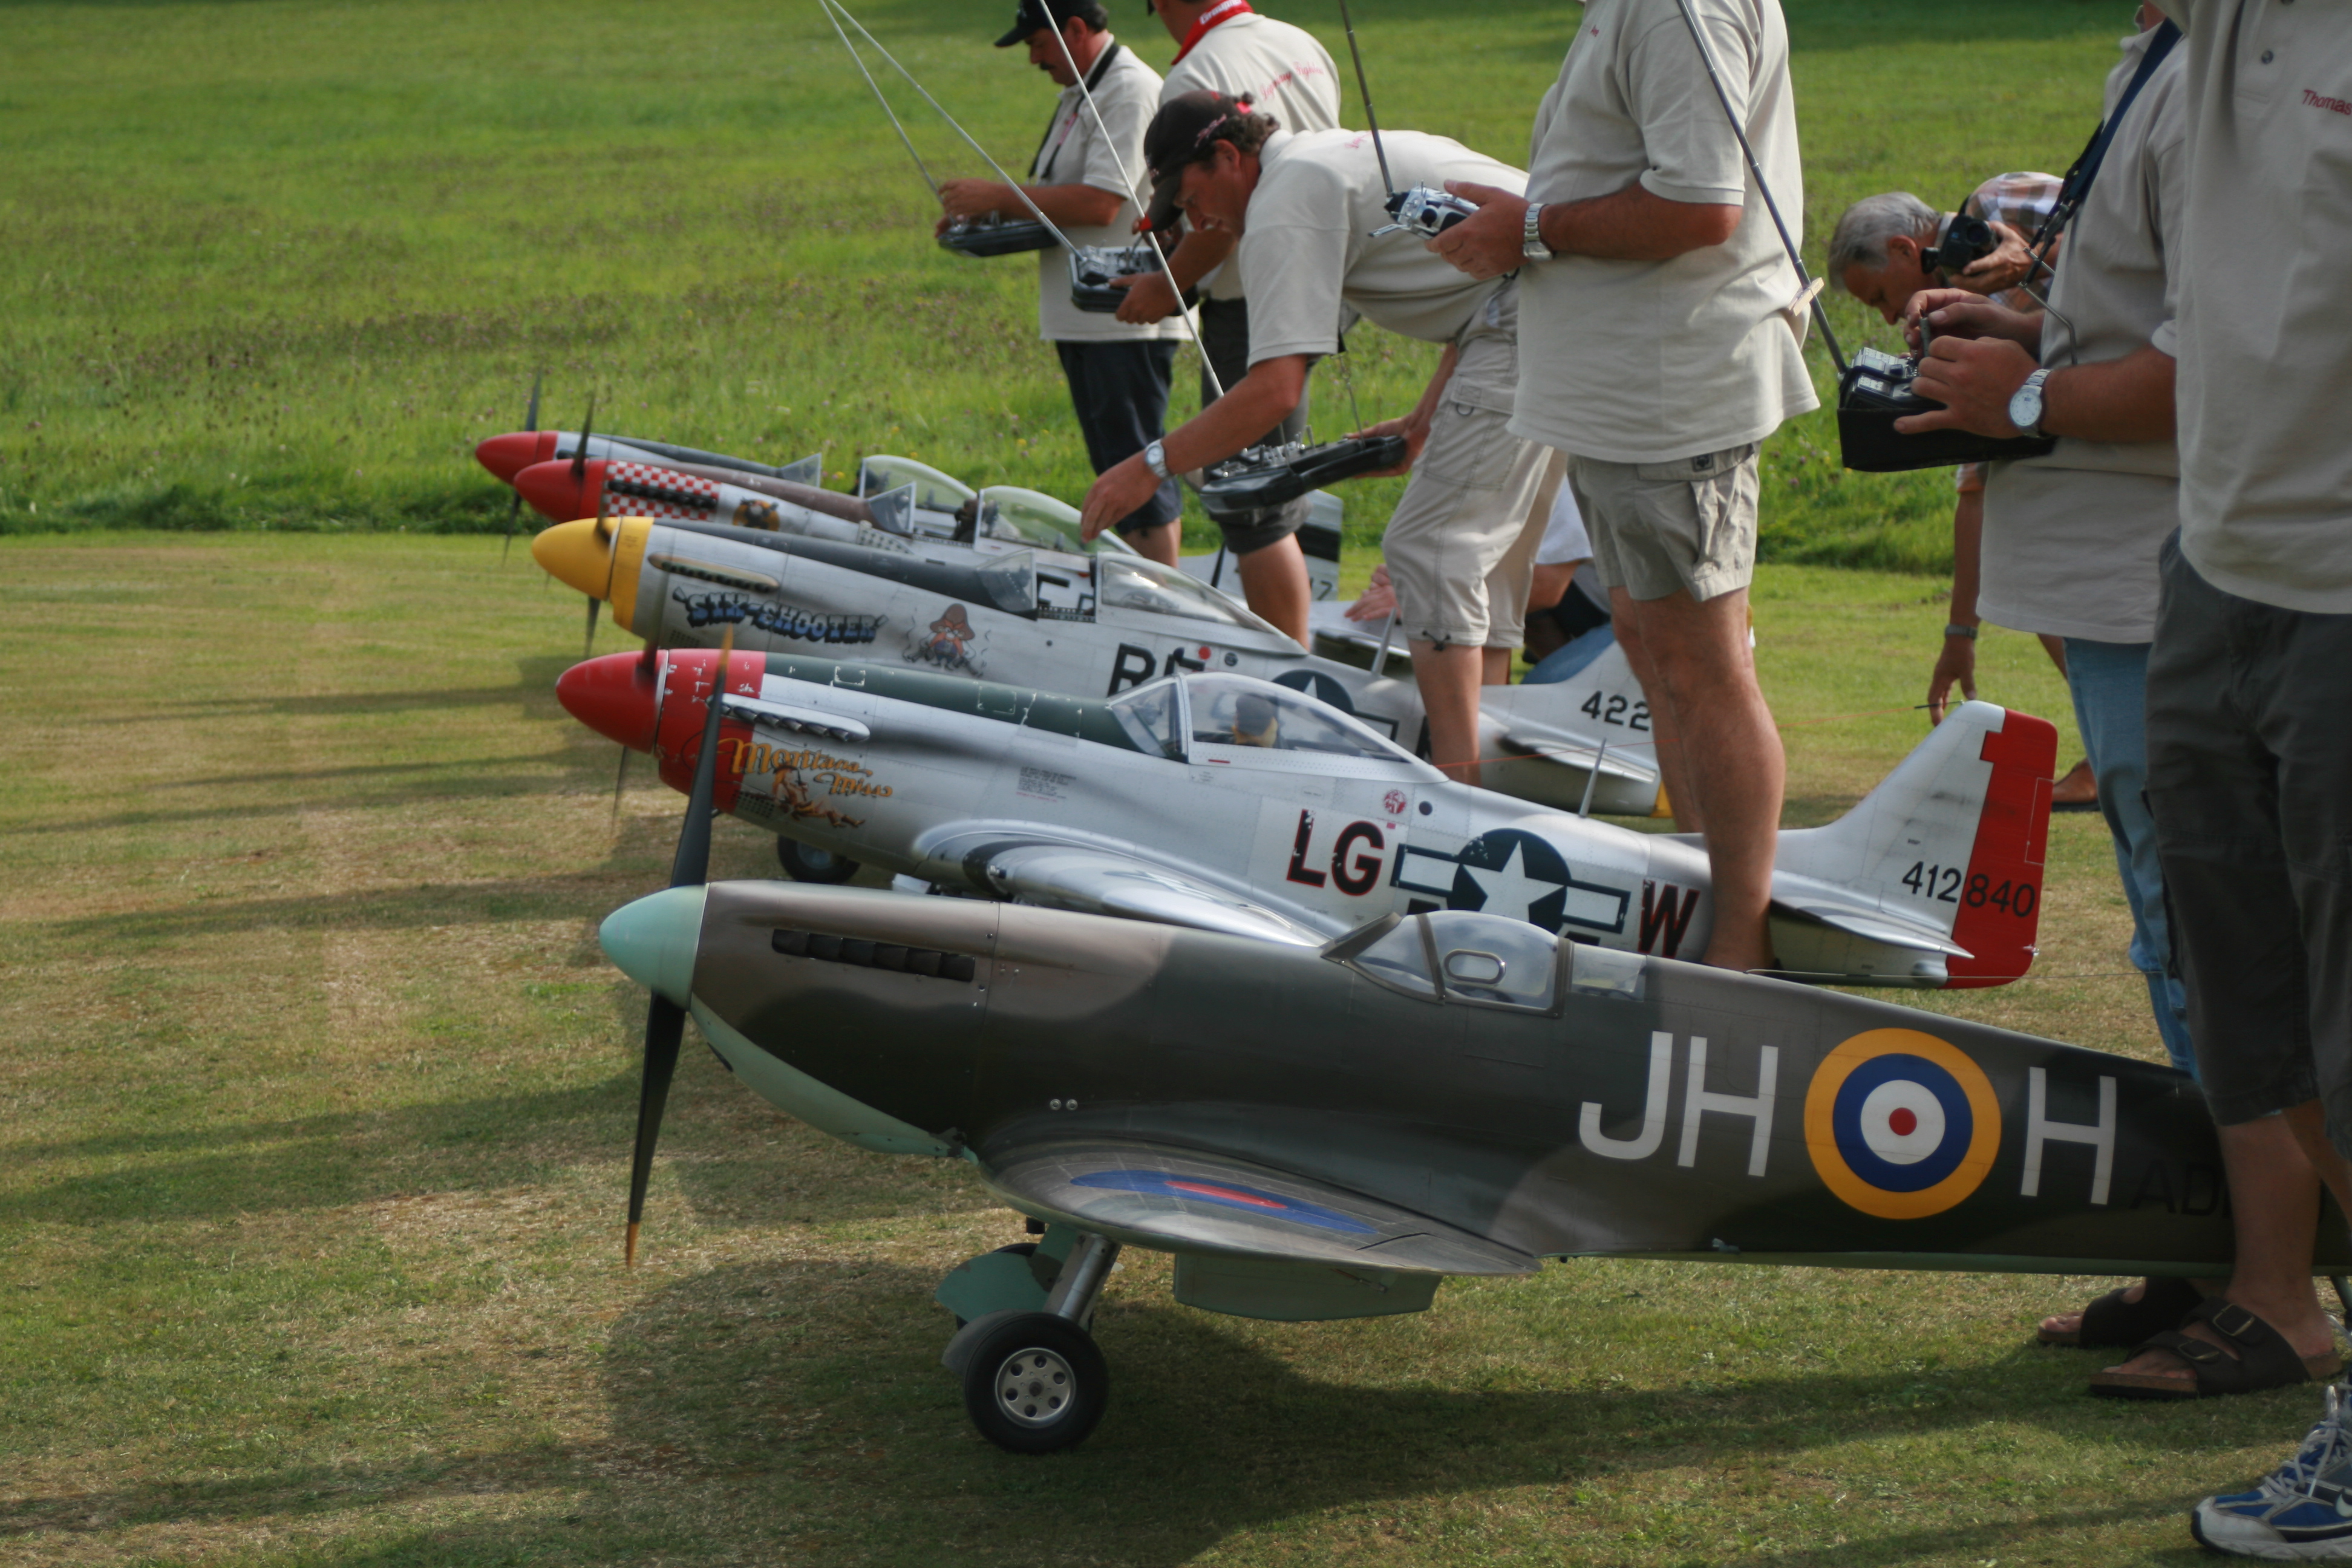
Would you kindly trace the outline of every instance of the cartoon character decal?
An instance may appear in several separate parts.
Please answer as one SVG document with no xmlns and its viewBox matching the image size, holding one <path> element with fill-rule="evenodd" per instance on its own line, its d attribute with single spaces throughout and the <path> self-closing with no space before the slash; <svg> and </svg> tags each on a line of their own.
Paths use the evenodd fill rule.
<svg viewBox="0 0 2352 1568">
<path fill-rule="evenodd" d="M 981 676 L 984 670 L 977 656 L 983 636 L 971 625 L 966 605 L 953 602 L 922 632 L 909 632 L 907 662 L 931 666 L 939 669 Z"/>
</svg>

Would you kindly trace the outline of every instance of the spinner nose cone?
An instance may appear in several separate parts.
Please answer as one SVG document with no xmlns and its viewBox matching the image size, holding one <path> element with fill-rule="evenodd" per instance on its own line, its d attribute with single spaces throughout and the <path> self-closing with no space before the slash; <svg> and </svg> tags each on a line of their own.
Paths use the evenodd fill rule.
<svg viewBox="0 0 2352 1568">
<path fill-rule="evenodd" d="M 592 598 L 604 599 L 609 592 L 614 523 L 608 519 L 604 537 L 600 537 L 594 520 L 560 522 L 537 533 L 531 543 L 532 559 L 551 576 Z"/>
<path fill-rule="evenodd" d="M 522 469 L 552 457 L 555 444 L 554 431 L 512 432 L 488 438 L 477 445 L 477 460 L 502 481 L 511 482 Z"/>
<path fill-rule="evenodd" d="M 667 889 L 632 902 L 608 916 L 600 927 L 599 941 L 609 959 L 628 976 L 682 1008 L 688 1006 L 708 890 L 699 885 Z"/>
<path fill-rule="evenodd" d="M 624 653 L 601 657 L 575 665 L 560 678 L 555 689 L 560 702 L 573 717 L 600 734 L 633 750 L 650 752 L 656 741 L 658 714 L 659 673 L 638 654 Z"/>
<path fill-rule="evenodd" d="M 536 462 L 520 470 L 511 480 L 527 503 L 549 520 L 561 522 L 596 515 L 597 497 L 603 487 L 603 461 L 593 460 L 583 466 L 584 471 L 575 478 L 571 459 Z"/>
</svg>

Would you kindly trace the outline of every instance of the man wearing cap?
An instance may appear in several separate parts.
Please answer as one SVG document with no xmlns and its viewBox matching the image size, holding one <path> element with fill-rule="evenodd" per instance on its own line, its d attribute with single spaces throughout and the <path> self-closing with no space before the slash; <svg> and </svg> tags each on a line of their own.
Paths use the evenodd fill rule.
<svg viewBox="0 0 2352 1568">
<path fill-rule="evenodd" d="M 1436 372 L 1413 413 L 1371 432 L 1404 437 L 1412 476 L 1383 543 L 1428 720 L 1431 758 L 1458 779 L 1477 783 L 1477 705 L 1481 680 L 1518 644 L 1532 555 L 1560 469 L 1549 449 L 1506 431 L 1518 372 L 1516 285 L 1505 279 L 1470 279 L 1425 249 L 1418 234 L 1389 226 L 1383 171 L 1370 135 L 1337 130 L 1292 134 L 1226 95 L 1198 91 L 1165 102 L 1146 134 L 1155 229 L 1182 212 L 1194 228 L 1229 236 L 1252 311 L 1248 372 L 1219 400 L 1142 455 L 1103 474 L 1087 495 L 1081 524 L 1090 534 L 1121 514 L 1163 474 L 1206 466 L 1238 451 L 1297 404 L 1314 358 L 1334 351 L 1343 311 L 1351 310 L 1396 333 L 1446 345 Z M 1516 189 L 1521 173 L 1443 137 L 1403 132 L 1384 138 L 1388 169 L 1399 188 L 1453 179 Z"/>
<path fill-rule="evenodd" d="M 1793 322 L 1800 281 L 1748 166 L 1732 118 L 1746 133 L 1794 244 L 1804 205 L 1785 26 L 1778 0 L 1599 0 L 1583 10 L 1559 78 L 1537 111 L 1527 193 L 1462 187 L 1482 210 L 1430 243 L 1474 278 L 1519 273 L 1526 366 L 1511 430 L 1564 451 L 1622 643 L 1650 700 L 1661 767 L 1680 823 L 1705 834 L 1717 909 L 1706 962 L 1748 970 L 1774 964 L 1767 916 L 1786 766 L 1780 738 L 1756 678 L 1747 626 L 1759 495 L 1757 445 L 1788 418 L 1818 406 Z M 1727 109 L 1694 36 L 1703 28 Z"/>
<path fill-rule="evenodd" d="M 1029 199 L 1077 245 L 1122 246 L 1129 243 L 1139 207 L 1122 173 L 1144 179 L 1143 132 L 1159 99 L 1159 75 L 1112 37 L 1099 0 L 1022 0 L 1012 26 L 995 44 L 1000 49 L 1025 44 L 1029 61 L 1064 89 L 1030 171 Z M 1097 474 L 1160 437 L 1181 323 L 1174 320 L 1132 324 L 1079 310 L 1071 300 L 1067 252 L 1055 246 L 1038 252 L 1040 332 L 1057 351 L 1092 466 Z M 1173 479 L 1164 481 L 1114 526 L 1139 552 L 1172 565 L 1178 557 L 1181 494 Z M 992 180 L 958 179 L 941 184 L 942 223 L 996 211 L 1011 218 L 1027 216 L 1028 207 L 1007 185 Z"/>
<path fill-rule="evenodd" d="M 1180 48 L 1160 90 L 1160 105 L 1188 92 L 1208 90 L 1247 101 L 1293 133 L 1339 126 L 1339 74 L 1327 49 L 1305 29 L 1255 12 L 1248 0 L 1146 0 Z M 1205 370 L 1200 384 L 1202 405 L 1243 378 L 1249 366 L 1249 310 L 1236 267 L 1228 264 L 1234 237 L 1195 230 L 1185 234 L 1169 259 L 1179 285 L 1200 295 L 1198 323 L 1213 383 Z M 1303 628 L 1310 592 L 1303 556 L 1293 536 L 1307 516 L 1308 503 L 1304 500 L 1240 518 L 1215 518 L 1239 566 L 1251 608 L 1288 629 L 1293 619 Z M 1161 321 L 1175 312 L 1177 300 L 1164 274 L 1132 278 L 1118 319 L 1136 323 Z M 1250 443 L 1303 439 L 1310 401 L 1304 391 L 1284 419 Z"/>
</svg>

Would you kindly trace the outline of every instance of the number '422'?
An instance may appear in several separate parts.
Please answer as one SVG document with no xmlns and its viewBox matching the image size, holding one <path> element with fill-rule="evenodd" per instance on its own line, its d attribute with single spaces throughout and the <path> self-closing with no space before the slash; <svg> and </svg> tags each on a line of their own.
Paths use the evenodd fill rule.
<svg viewBox="0 0 2352 1568">
<path fill-rule="evenodd" d="M 1601 723 L 1645 731 L 1650 728 L 1647 701 L 1633 700 L 1622 694 L 1605 695 L 1596 690 L 1579 710 Z"/>
</svg>

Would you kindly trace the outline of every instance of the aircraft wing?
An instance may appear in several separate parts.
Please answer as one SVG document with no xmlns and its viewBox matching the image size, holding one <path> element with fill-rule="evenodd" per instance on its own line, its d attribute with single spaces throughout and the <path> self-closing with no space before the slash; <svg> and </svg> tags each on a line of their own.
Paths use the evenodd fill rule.
<svg viewBox="0 0 2352 1568">
<path fill-rule="evenodd" d="M 1016 1208 L 1148 1249 L 1440 1275 L 1517 1275 L 1536 1272 L 1538 1260 L 1514 1248 L 1346 1189 L 1234 1158 L 1131 1140 L 1093 1140 L 1024 1148 L 982 1167 L 982 1180 Z"/>
<path fill-rule="evenodd" d="M 1507 715 L 1502 721 L 1504 741 L 1510 746 L 1527 753 L 1580 770 L 1597 769 L 1604 776 L 1612 776 L 1641 784 L 1656 783 L 1658 770 L 1631 748 L 1603 750 L 1588 737 L 1579 736 L 1517 715 Z"/>
<path fill-rule="evenodd" d="M 1004 895 L 1048 907 L 1128 918 L 1295 945 L 1321 946 L 1332 936 L 1201 879 L 1107 849 L 1033 843 L 992 849 L 987 857 L 987 879 Z"/>
</svg>

